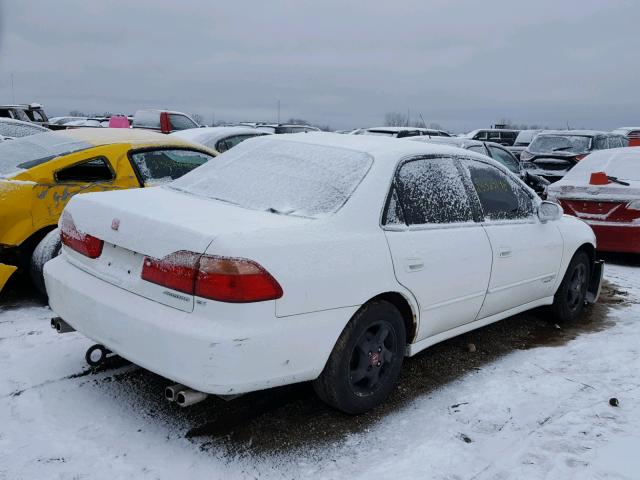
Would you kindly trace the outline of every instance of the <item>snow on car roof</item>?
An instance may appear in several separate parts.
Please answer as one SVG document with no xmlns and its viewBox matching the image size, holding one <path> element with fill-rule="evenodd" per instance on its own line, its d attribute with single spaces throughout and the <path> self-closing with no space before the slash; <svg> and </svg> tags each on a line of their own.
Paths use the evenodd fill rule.
<svg viewBox="0 0 640 480">
<path fill-rule="evenodd" d="M 401 157 L 413 154 L 453 154 L 459 151 L 456 147 L 432 143 L 414 142 L 408 142 L 392 137 L 357 135 L 346 135 L 330 132 L 310 132 L 303 135 L 287 134 L 270 137 L 271 140 L 292 142 L 337 147 L 366 153 L 374 157 L 383 156 L 392 156 Z M 251 139 L 247 141 L 259 141 L 256 139 Z"/>
<path fill-rule="evenodd" d="M 240 135 L 254 135 L 269 134 L 252 127 L 238 126 L 224 126 L 222 127 L 215 127 L 195 128 L 182 130 L 171 133 L 170 135 L 184 140 L 202 143 L 205 142 L 216 142 L 221 139 L 229 136 Z"/>
<path fill-rule="evenodd" d="M 171 145 L 182 146 L 193 146 L 193 144 L 185 140 L 169 135 L 144 129 L 108 128 L 79 128 L 55 132 L 58 134 L 89 143 L 95 146 L 120 143 L 125 143 L 137 146 Z M 200 146 L 198 148 L 207 148 Z"/>
<path fill-rule="evenodd" d="M 640 181 L 640 148 L 634 147 L 625 147 L 595 151 L 576 164 L 561 180 L 553 184 L 554 188 L 566 185 L 588 185 L 590 180 L 591 173 L 598 172 L 604 172 L 609 176 L 616 177 L 623 180 Z"/>
<path fill-rule="evenodd" d="M 464 137 L 444 137 L 438 136 L 434 137 L 428 136 L 415 136 L 413 137 L 407 137 L 403 139 L 409 141 L 438 144 L 455 146 L 461 148 L 466 148 L 472 146 L 482 146 L 484 142 Z M 494 143 L 492 142 L 486 142 L 489 143 Z"/>
<path fill-rule="evenodd" d="M 382 127 L 373 127 L 364 129 L 367 131 L 383 131 L 392 132 L 396 133 L 397 132 L 410 131 L 433 132 L 439 132 L 440 130 L 435 129 L 431 129 L 420 127 L 409 127 L 387 126 Z"/>
<path fill-rule="evenodd" d="M 592 130 L 583 129 L 585 130 L 545 130 L 538 135 L 549 135 L 572 136 L 590 136 L 605 135 L 609 132 L 602 131 Z"/>
</svg>

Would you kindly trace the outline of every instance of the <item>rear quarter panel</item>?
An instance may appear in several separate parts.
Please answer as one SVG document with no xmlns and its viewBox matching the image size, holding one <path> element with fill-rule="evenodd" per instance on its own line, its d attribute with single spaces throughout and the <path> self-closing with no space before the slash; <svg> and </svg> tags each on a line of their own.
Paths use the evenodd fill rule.
<svg viewBox="0 0 640 480">
<path fill-rule="evenodd" d="M 374 296 L 389 291 L 396 291 L 409 295 L 395 280 L 390 255 L 383 231 L 378 227 L 366 230 L 343 228 L 336 222 L 321 220 L 311 220 L 304 225 L 288 228 L 224 235 L 215 239 L 206 252 L 210 254 L 245 257 L 258 262 L 272 274 L 282 287 L 284 294 L 276 303 L 276 313 L 278 317 L 361 305 Z"/>
</svg>

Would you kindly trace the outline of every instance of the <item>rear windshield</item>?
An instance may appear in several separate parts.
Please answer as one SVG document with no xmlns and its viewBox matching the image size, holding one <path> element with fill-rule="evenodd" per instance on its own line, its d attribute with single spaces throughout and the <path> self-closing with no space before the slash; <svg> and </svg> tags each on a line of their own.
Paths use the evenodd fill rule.
<svg viewBox="0 0 640 480">
<path fill-rule="evenodd" d="M 560 152 L 575 153 L 583 153 L 589 151 L 591 143 L 591 137 L 587 136 L 569 135 L 558 135 L 540 134 L 530 144 L 529 149 L 531 152 L 542 153 L 556 153 Z"/>
<path fill-rule="evenodd" d="M 335 212 L 345 203 L 369 170 L 372 160 L 367 154 L 346 149 L 278 140 L 263 137 L 248 140 L 219 156 L 215 159 L 172 183 L 168 187 L 247 208 L 281 214 L 311 217 L 317 217 Z"/>
<path fill-rule="evenodd" d="M 92 147 L 92 145 L 72 138 L 58 132 L 53 132 L 49 133 L 42 133 L 7 141 L 0 142 L 0 175 L 5 177 L 11 174 L 34 167 L 59 156 L 75 152 Z"/>
<path fill-rule="evenodd" d="M 44 132 L 48 132 L 48 129 L 39 126 L 35 124 L 24 123 L 5 121 L 0 121 L 0 135 L 16 138 L 22 137 L 35 134 Z"/>
<path fill-rule="evenodd" d="M 518 135 L 515 140 L 514 146 L 528 146 L 536 135 L 538 135 L 539 131 L 521 131 Z"/>
</svg>

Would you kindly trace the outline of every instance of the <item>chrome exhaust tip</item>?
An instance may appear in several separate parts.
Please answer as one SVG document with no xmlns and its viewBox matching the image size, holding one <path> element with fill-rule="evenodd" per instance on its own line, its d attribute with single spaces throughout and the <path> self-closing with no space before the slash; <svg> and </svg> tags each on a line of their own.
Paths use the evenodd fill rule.
<svg viewBox="0 0 640 480">
<path fill-rule="evenodd" d="M 55 317 L 51 319 L 51 328 L 55 329 L 59 334 L 73 332 L 76 330 L 61 318 L 59 317 Z"/>
<path fill-rule="evenodd" d="M 204 400 L 208 397 L 208 394 L 190 389 L 186 389 L 178 392 L 176 398 L 176 402 L 179 406 L 184 407 L 190 406 L 200 402 Z"/>
<path fill-rule="evenodd" d="M 187 389 L 187 387 L 181 384 L 175 384 L 165 388 L 165 399 L 170 402 L 174 402 L 177 400 L 177 396 L 180 391 Z"/>
</svg>

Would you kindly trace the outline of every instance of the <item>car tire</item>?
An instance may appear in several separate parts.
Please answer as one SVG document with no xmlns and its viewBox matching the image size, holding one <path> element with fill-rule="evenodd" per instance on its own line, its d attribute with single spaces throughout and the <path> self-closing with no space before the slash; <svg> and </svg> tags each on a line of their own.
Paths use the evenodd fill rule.
<svg viewBox="0 0 640 480">
<path fill-rule="evenodd" d="M 583 311 L 585 304 L 585 300 L 591 272 L 590 263 L 589 258 L 585 252 L 579 251 L 574 256 L 569 264 L 562 281 L 554 297 L 554 301 L 551 308 L 556 320 L 560 322 L 569 322 L 575 320 Z"/>
<path fill-rule="evenodd" d="M 374 301 L 363 306 L 352 318 L 342 332 L 333 349 L 322 373 L 313 383 L 314 390 L 325 403 L 345 413 L 353 415 L 363 413 L 375 407 L 384 401 L 392 391 L 399 375 L 404 357 L 406 342 L 406 331 L 404 321 L 400 312 L 394 305 L 385 301 Z"/>
<path fill-rule="evenodd" d="M 61 250 L 61 242 L 59 229 L 55 228 L 44 237 L 38 244 L 32 253 L 30 265 L 30 274 L 32 283 L 40 295 L 47 297 L 43 273 L 44 264 L 48 261 L 58 256 Z"/>
</svg>

